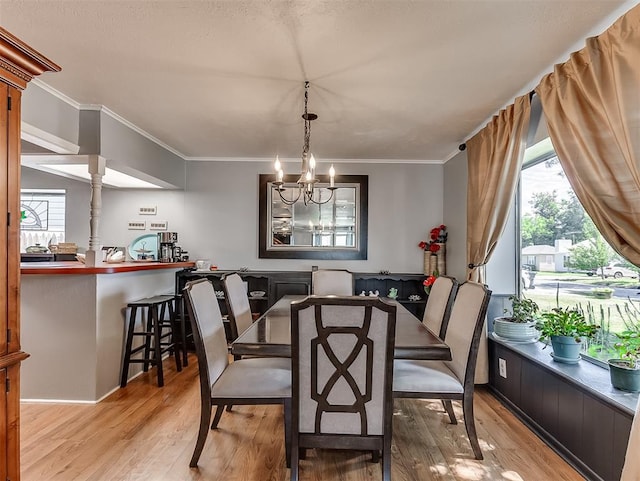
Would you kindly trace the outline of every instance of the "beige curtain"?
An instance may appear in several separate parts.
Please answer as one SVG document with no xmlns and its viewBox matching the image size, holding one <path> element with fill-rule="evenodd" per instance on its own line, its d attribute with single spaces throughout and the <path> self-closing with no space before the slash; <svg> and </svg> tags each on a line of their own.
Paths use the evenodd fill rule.
<svg viewBox="0 0 640 481">
<path fill-rule="evenodd" d="M 554 72 L 544 77 L 536 90 L 541 100 L 551 139 L 562 166 L 578 198 L 602 234 L 618 253 L 640 267 L 640 4 L 620 18 L 604 34 L 587 40 L 586 48 L 572 54 L 568 61 L 555 67 Z"/>
<path fill-rule="evenodd" d="M 514 104 L 499 112 L 488 125 L 467 142 L 468 154 L 467 219 L 467 255 L 469 280 L 483 283 L 485 279 L 485 265 L 489 259 L 504 229 L 509 211 L 512 205 L 526 145 L 530 115 L 530 98 L 528 94 L 516 99 Z M 478 356 L 475 383 L 487 383 L 489 370 L 486 333 L 481 340 Z"/>
<path fill-rule="evenodd" d="M 525 150 L 530 116 L 530 103 L 529 94 L 516 99 L 514 104 L 499 112 L 488 125 L 467 142 L 468 154 L 467 219 L 467 258 L 469 266 L 468 279 L 477 282 L 484 282 L 484 266 L 489 259 L 504 229 L 508 213 L 511 207 Z"/>
</svg>

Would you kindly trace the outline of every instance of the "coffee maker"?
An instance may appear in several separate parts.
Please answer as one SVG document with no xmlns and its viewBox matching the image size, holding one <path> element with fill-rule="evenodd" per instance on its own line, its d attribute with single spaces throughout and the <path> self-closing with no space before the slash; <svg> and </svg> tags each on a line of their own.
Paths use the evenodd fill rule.
<svg viewBox="0 0 640 481">
<path fill-rule="evenodd" d="M 181 248 L 176 245 L 178 238 L 178 232 L 158 232 L 158 258 L 160 262 L 179 262 L 181 259 Z"/>
</svg>

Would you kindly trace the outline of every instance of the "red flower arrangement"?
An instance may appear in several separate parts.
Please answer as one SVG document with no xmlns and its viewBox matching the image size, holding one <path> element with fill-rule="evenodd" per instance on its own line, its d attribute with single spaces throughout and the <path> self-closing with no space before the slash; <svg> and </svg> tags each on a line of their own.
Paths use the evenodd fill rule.
<svg viewBox="0 0 640 481">
<path fill-rule="evenodd" d="M 429 275 L 423 282 L 424 289 L 427 294 L 429 294 L 432 286 L 435 282 L 437 278 L 437 275 Z"/>
<path fill-rule="evenodd" d="M 437 253 L 440 249 L 440 243 L 446 243 L 448 235 L 445 225 L 441 225 L 430 230 L 430 241 L 421 241 L 418 245 L 422 250 L 426 251 L 430 251 L 432 253 Z"/>
</svg>

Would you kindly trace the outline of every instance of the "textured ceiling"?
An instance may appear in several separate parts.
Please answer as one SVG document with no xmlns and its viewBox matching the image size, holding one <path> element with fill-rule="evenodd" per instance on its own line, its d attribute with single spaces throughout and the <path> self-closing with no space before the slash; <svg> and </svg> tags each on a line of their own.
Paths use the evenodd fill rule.
<svg viewBox="0 0 640 481">
<path fill-rule="evenodd" d="M 619 15 L 636 3 L 620 0 L 558 0 L 318 1 L 112 1 L 4 0 L 0 2 L 0 25 L 64 68 L 60 73 L 42 75 L 41 80 L 81 104 L 102 104 L 189 158 L 269 158 L 277 154 L 285 158 L 299 158 L 302 147 L 303 80 L 311 81 L 309 109 L 320 117 L 312 125 L 311 149 L 318 159 L 379 159 L 424 161 L 448 159 L 468 136 L 517 95 L 531 89 L 568 51 L 581 47 L 585 37 L 603 30 L 602 21 L 614 14 Z"/>
</svg>

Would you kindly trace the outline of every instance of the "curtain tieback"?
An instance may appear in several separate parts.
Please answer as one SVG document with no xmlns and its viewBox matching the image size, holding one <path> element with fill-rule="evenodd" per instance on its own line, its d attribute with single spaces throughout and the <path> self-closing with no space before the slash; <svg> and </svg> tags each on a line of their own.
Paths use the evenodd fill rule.
<svg viewBox="0 0 640 481">
<path fill-rule="evenodd" d="M 471 269 L 472 269 L 486 265 L 486 262 L 481 263 L 476 264 L 472 263 L 468 264 L 468 268 Z"/>
</svg>

